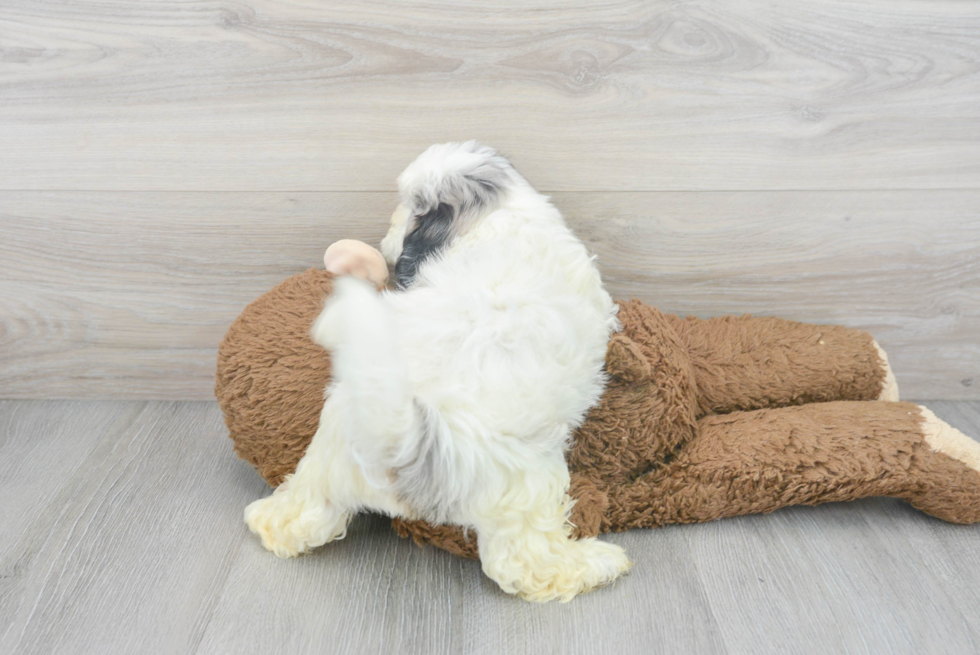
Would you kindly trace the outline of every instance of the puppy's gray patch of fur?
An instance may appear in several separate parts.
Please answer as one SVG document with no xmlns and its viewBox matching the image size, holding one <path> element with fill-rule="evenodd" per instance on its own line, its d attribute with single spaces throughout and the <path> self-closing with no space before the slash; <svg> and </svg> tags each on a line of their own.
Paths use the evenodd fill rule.
<svg viewBox="0 0 980 655">
<path fill-rule="evenodd" d="M 489 147 L 481 145 L 474 141 L 455 145 L 456 152 L 471 156 L 466 164 L 426 179 L 409 191 L 409 197 L 403 200 L 413 216 L 423 215 L 443 203 L 451 206 L 455 217 L 465 219 L 484 215 L 497 206 L 500 194 L 509 184 L 516 173 L 508 160 Z"/>
<path fill-rule="evenodd" d="M 420 509 L 428 520 L 438 523 L 446 522 L 454 508 L 454 501 L 449 499 L 443 490 L 450 487 L 450 483 L 441 478 L 454 470 L 452 461 L 445 461 L 446 454 L 452 450 L 444 447 L 444 440 L 449 438 L 448 429 L 437 411 L 418 399 L 413 399 L 416 417 L 417 437 L 414 450 L 405 461 L 395 468 L 396 478 L 394 485 L 398 496 L 414 507 Z"/>
<path fill-rule="evenodd" d="M 405 289 L 414 281 L 419 267 L 423 261 L 439 252 L 447 243 L 453 233 L 454 210 L 452 206 L 442 203 L 423 215 L 415 217 L 412 231 L 407 234 L 403 242 L 402 252 L 395 265 L 396 282 L 399 288 Z"/>
<path fill-rule="evenodd" d="M 440 174 L 426 176 L 405 190 L 403 201 L 411 216 L 408 230 L 403 243 L 403 250 L 396 263 L 396 282 L 400 288 L 407 288 L 413 282 L 422 263 L 442 250 L 474 220 L 490 213 L 497 208 L 501 196 L 518 175 L 509 162 L 493 149 L 471 141 L 463 144 L 453 144 L 457 152 L 469 157 L 465 165 Z"/>
</svg>

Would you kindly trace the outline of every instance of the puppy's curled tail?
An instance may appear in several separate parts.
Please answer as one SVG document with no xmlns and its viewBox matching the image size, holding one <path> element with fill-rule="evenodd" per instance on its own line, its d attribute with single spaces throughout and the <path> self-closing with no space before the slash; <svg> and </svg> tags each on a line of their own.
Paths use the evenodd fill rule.
<svg viewBox="0 0 980 655">
<path fill-rule="evenodd" d="M 310 331 L 314 342 L 331 351 L 334 384 L 329 393 L 343 395 L 341 406 L 348 424 L 345 430 L 352 455 L 373 485 L 384 486 L 385 472 L 398 458 L 399 441 L 418 427 L 420 421 L 397 346 L 394 320 L 388 308 L 376 290 L 364 281 L 351 277 L 340 277 L 334 281 L 334 292 Z"/>
</svg>

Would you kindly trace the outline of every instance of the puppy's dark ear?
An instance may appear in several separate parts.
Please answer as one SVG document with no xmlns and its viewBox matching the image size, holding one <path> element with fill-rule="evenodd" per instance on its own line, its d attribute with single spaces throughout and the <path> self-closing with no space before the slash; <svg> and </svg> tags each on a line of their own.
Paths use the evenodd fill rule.
<svg viewBox="0 0 980 655">
<path fill-rule="evenodd" d="M 440 203 L 430 211 L 414 218 L 412 229 L 404 239 L 402 252 L 395 265 L 395 278 L 399 288 L 407 288 L 414 281 L 419 267 L 424 260 L 436 254 L 448 243 L 452 233 L 455 212 L 453 207 L 445 203 Z"/>
</svg>

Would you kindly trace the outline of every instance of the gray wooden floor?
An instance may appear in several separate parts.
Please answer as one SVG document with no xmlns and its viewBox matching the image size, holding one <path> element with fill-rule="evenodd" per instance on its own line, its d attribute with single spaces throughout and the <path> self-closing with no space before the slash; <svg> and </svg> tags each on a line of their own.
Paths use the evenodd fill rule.
<svg viewBox="0 0 980 655">
<path fill-rule="evenodd" d="M 241 522 L 242 506 L 268 491 L 259 477 L 233 454 L 217 405 L 210 402 L 0 401 L 0 591 L 0 653 L 562 653 L 976 653 L 980 647 L 980 528 L 946 525 L 890 498 L 785 510 L 773 514 L 609 536 L 626 548 L 637 565 L 623 581 L 564 604 L 533 605 L 503 594 L 481 574 L 478 564 L 396 538 L 383 518 L 358 517 L 346 539 L 297 560 L 281 560 L 264 551 Z M 929 405 L 945 419 L 971 435 L 980 435 L 980 402 L 934 402 Z"/>
</svg>

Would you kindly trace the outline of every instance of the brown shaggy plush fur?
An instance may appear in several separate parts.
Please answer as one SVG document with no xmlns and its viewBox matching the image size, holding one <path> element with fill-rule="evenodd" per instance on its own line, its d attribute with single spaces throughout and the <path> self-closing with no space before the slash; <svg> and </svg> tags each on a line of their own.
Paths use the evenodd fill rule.
<svg viewBox="0 0 980 655">
<path fill-rule="evenodd" d="M 247 306 L 229 329 L 219 348 L 215 389 L 237 454 L 252 465 L 271 486 L 278 486 L 285 476 L 293 472 L 317 429 L 326 386 L 330 379 L 331 367 L 329 354 L 311 341 L 309 334 L 311 324 L 323 308 L 324 299 L 332 292 L 332 275 L 311 269 L 288 279 Z"/>
<path fill-rule="evenodd" d="M 620 303 L 622 330 L 609 341 L 606 368 L 611 380 L 604 395 L 575 434 L 567 459 L 572 478 L 570 494 L 576 499 L 571 518 L 578 536 L 771 511 L 788 505 L 813 504 L 879 495 L 903 498 L 921 510 L 953 523 L 980 522 L 980 472 L 931 448 L 924 439 L 920 407 L 907 403 L 876 402 L 885 381 L 883 364 L 868 333 L 841 327 L 803 324 L 779 319 L 729 316 L 706 320 L 668 315 L 637 301 Z M 330 372 L 329 354 L 311 342 L 308 332 L 332 286 L 330 274 L 312 269 L 287 280 L 248 306 L 229 330 L 220 347 L 215 391 L 239 456 L 249 461 L 273 487 L 292 472 L 315 432 Z M 458 528 L 395 519 L 397 533 L 466 557 L 477 557 L 476 536 Z"/>
</svg>

